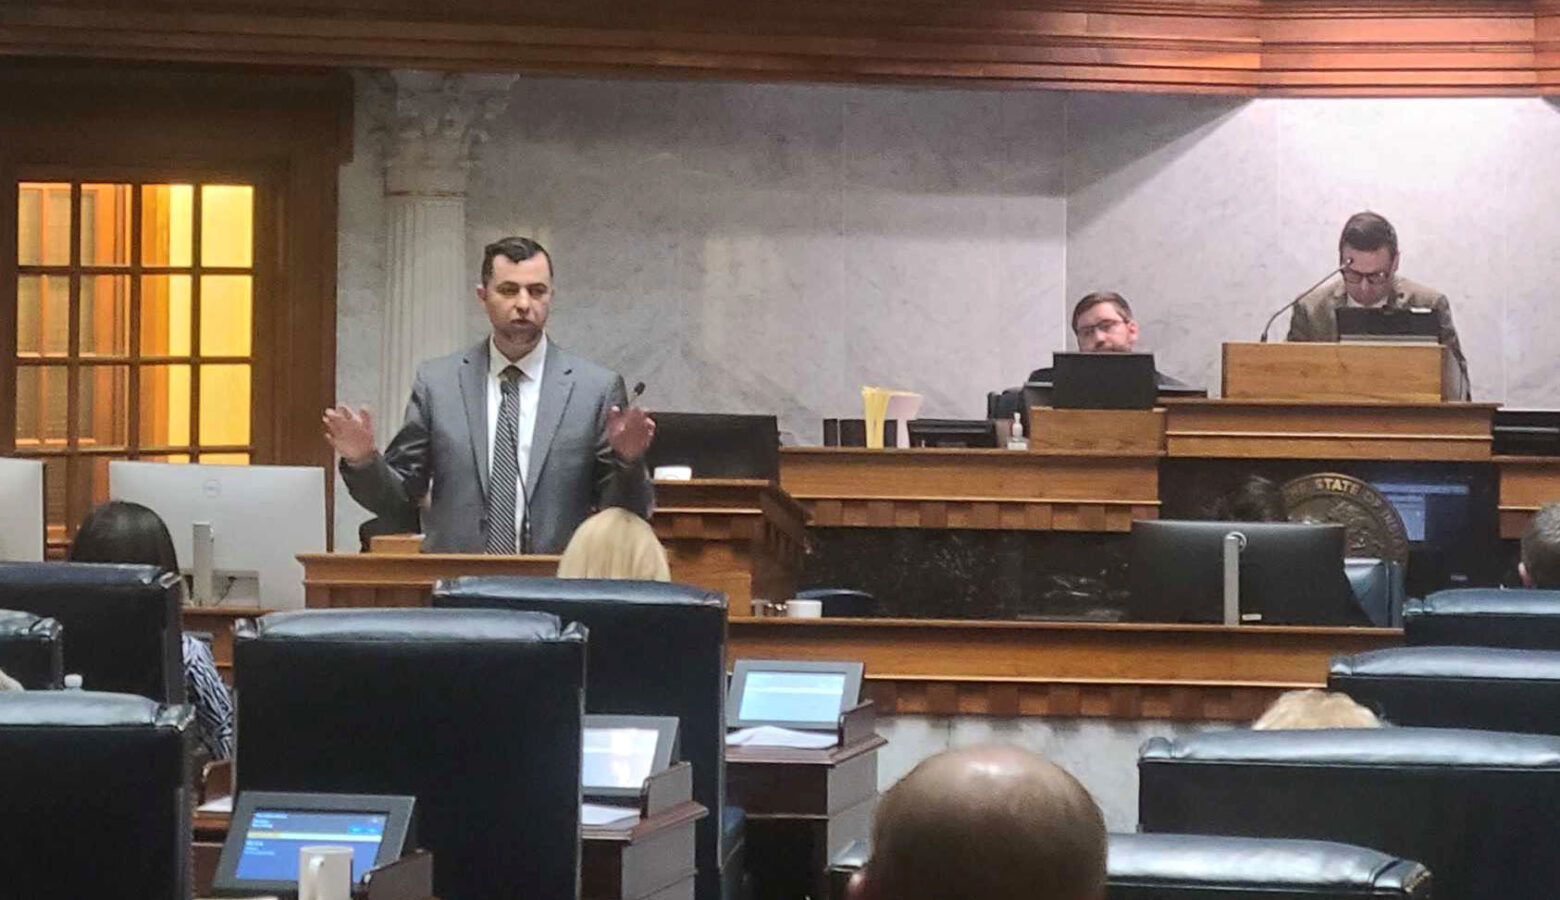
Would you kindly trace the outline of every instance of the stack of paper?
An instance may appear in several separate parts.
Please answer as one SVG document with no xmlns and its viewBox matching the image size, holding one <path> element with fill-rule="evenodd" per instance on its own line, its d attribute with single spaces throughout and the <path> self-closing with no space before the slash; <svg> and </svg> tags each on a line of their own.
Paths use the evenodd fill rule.
<svg viewBox="0 0 1560 900">
<path fill-rule="evenodd" d="M 630 819 L 639 819 L 638 807 L 619 806 L 584 802 L 581 806 L 581 825 L 603 826 L 624 821 Z"/>
<path fill-rule="evenodd" d="M 812 731 L 797 730 L 774 726 L 756 726 L 736 730 L 728 733 L 726 741 L 728 746 L 755 746 L 809 749 L 827 749 L 837 745 L 839 736 L 834 732 Z"/>
<path fill-rule="evenodd" d="M 884 448 L 884 422 L 888 419 L 897 419 L 896 447 L 909 447 L 908 422 L 918 415 L 923 397 L 917 393 L 867 386 L 863 386 L 862 393 L 866 434 L 866 447 L 871 448 Z"/>
</svg>

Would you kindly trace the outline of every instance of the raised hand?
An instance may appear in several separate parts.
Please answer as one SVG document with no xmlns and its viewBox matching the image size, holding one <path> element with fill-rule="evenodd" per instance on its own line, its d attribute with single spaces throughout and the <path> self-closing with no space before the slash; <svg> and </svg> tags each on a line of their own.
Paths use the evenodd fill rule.
<svg viewBox="0 0 1560 900">
<path fill-rule="evenodd" d="M 322 419 L 325 429 L 325 438 L 349 465 L 358 466 L 370 461 L 376 451 L 372 414 L 366 409 L 360 408 L 355 413 L 345 405 L 325 410 Z"/>
<path fill-rule="evenodd" d="M 614 405 L 608 412 L 606 420 L 606 432 L 608 441 L 618 458 L 626 462 L 636 462 L 644 455 L 653 440 L 655 429 L 655 423 L 644 410 L 634 407 L 624 410 Z"/>
</svg>

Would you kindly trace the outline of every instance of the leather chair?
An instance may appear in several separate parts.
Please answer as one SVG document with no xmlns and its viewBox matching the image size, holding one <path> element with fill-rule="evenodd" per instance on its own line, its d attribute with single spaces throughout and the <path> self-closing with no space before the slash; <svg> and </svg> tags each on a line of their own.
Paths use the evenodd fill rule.
<svg viewBox="0 0 1560 900">
<path fill-rule="evenodd" d="M 1560 650 L 1560 590 L 1469 588 L 1435 592 L 1422 599 L 1408 601 L 1402 611 L 1406 642 L 1413 646 L 1482 646 L 1545 650 Z"/>
<path fill-rule="evenodd" d="M 514 897 L 575 897 L 579 889 L 579 792 L 585 635 L 578 627 L 563 628 L 555 616 L 489 610 L 331 609 L 281 613 L 235 623 L 234 673 L 239 731 L 235 768 L 238 791 L 258 790 L 415 795 L 419 844 L 435 854 L 435 892 L 446 900 L 491 900 Z"/>
<path fill-rule="evenodd" d="M 64 630 L 64 672 L 80 674 L 86 690 L 138 694 L 163 703 L 182 703 L 185 699 L 182 653 L 181 611 L 183 592 L 180 576 L 153 566 L 49 562 L 41 563 L 0 563 L 0 608 L 26 611 L 55 619 Z"/>
<path fill-rule="evenodd" d="M 1332 659 L 1328 681 L 1329 690 L 1342 691 L 1396 725 L 1475 729 L 1560 735 L 1560 652 L 1479 647 L 1401 647 Z"/>
<path fill-rule="evenodd" d="M 30 690 L 59 689 L 63 682 L 63 652 L 62 629 L 55 620 L 26 612 L 0 609 L 0 670 Z"/>
<path fill-rule="evenodd" d="M 1299 838 L 1345 842 L 1424 863 L 1434 875 L 1438 900 L 1535 900 L 1552 897 L 1560 876 L 1560 856 L 1552 851 L 1560 836 L 1560 737 L 1429 728 L 1386 728 L 1300 731 L 1212 731 L 1172 741 L 1154 737 L 1140 750 L 1140 830 L 1147 832 Z"/>
<path fill-rule="evenodd" d="M 1107 900 L 1275 900 L 1375 898 L 1430 898 L 1431 877 L 1425 866 L 1362 847 L 1318 841 L 1167 834 L 1113 834 L 1108 837 Z M 833 860 L 830 869 L 830 898 L 843 900 L 849 880 L 867 861 L 867 844 L 858 840 Z"/>
<path fill-rule="evenodd" d="M 4 896 L 40 900 L 81 900 L 85 898 L 185 898 L 190 892 L 191 807 L 187 769 L 193 734 L 191 709 L 183 705 L 165 706 L 140 696 L 71 690 L 0 693 L 0 864 L 5 880 Z"/>
<path fill-rule="evenodd" d="M 435 607 L 520 609 L 546 612 L 583 625 L 589 630 L 586 707 L 593 714 L 653 714 L 679 717 L 681 756 L 693 765 L 693 798 L 712 812 L 697 825 L 697 894 L 703 900 L 731 894 L 740 882 L 742 839 L 740 812 L 726 807 L 724 800 L 726 597 L 694 586 L 643 581 L 501 577 L 463 577 L 438 581 L 432 594 Z"/>
</svg>

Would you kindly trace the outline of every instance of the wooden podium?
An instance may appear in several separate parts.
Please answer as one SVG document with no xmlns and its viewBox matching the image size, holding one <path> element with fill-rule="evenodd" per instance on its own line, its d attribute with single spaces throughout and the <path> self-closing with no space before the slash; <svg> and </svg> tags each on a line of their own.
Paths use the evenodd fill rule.
<svg viewBox="0 0 1560 900">
<path fill-rule="evenodd" d="M 1228 400 L 1302 401 L 1312 403 L 1435 403 L 1463 398 L 1462 374 L 1449 347 L 1431 343 L 1230 343 L 1223 344 L 1222 397 Z"/>
<path fill-rule="evenodd" d="M 657 507 L 651 523 L 669 553 L 672 580 L 725 592 L 730 616 L 750 616 L 753 598 L 784 599 L 793 596 L 805 546 L 805 511 L 784 491 L 765 480 L 699 479 L 684 481 L 656 481 Z M 552 576 L 557 570 L 558 555 L 501 556 L 418 553 L 418 541 L 403 539 L 377 540 L 371 554 L 304 554 L 298 558 L 303 565 L 306 605 L 311 608 L 346 607 L 427 606 L 433 585 L 438 579 L 466 575 Z"/>
</svg>

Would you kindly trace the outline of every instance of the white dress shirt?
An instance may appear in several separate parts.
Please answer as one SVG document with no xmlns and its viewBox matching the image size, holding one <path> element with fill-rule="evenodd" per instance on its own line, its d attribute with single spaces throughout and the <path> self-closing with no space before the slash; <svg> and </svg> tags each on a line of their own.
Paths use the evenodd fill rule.
<svg viewBox="0 0 1560 900">
<path fill-rule="evenodd" d="M 525 482 L 536 420 L 548 341 L 545 333 L 531 352 L 512 364 L 496 346 L 490 336 L 489 347 L 490 364 L 486 382 L 488 438 L 487 455 L 490 473 L 502 396 L 501 387 L 501 372 L 510 365 L 518 367 L 523 374 L 517 385 L 519 404 L 516 441 L 518 469 L 519 474 L 515 515 L 515 533 L 517 541 L 522 533 L 528 503 Z"/>
</svg>

